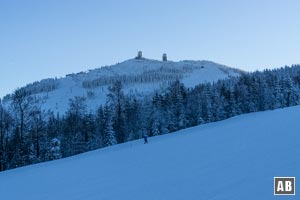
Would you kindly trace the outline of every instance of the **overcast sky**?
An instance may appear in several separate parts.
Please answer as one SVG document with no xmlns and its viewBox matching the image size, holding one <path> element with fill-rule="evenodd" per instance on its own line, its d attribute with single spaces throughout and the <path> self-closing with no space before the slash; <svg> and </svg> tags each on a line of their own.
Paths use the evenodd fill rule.
<svg viewBox="0 0 300 200">
<path fill-rule="evenodd" d="M 49 77 L 59 77 L 69 73 L 81 71 L 115 63 L 134 57 L 138 50 L 142 50 L 145 57 L 155 59 L 160 59 L 162 53 L 167 52 L 169 59 L 176 61 L 185 59 L 202 60 L 209 60 L 246 70 L 271 68 L 300 63 L 300 1 L 296 0 L 235 0 L 148 0 L 34 0 L 0 0 L 0 97 L 27 83 Z"/>
</svg>

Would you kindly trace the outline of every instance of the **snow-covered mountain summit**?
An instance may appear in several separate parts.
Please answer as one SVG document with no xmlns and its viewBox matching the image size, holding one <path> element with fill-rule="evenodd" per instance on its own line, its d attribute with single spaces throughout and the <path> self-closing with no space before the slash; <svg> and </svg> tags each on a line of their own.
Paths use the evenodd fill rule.
<svg viewBox="0 0 300 200">
<path fill-rule="evenodd" d="M 193 87 L 199 83 L 212 82 L 217 80 L 239 75 L 241 71 L 209 61 L 181 61 L 177 62 L 169 61 L 161 61 L 142 58 L 140 59 L 130 59 L 120 63 L 110 66 L 106 66 L 85 72 L 81 72 L 76 74 L 67 74 L 64 78 L 56 79 L 47 79 L 27 85 L 25 88 L 43 102 L 43 108 L 47 110 L 49 109 L 55 112 L 64 113 L 68 107 L 69 99 L 79 96 L 87 98 L 88 109 L 94 110 L 106 101 L 107 88 L 119 79 L 123 84 L 125 94 L 134 94 L 138 96 L 142 96 L 151 94 L 155 91 L 159 90 L 163 90 L 167 87 L 169 83 L 178 79 L 187 87 Z M 9 95 L 5 99 L 9 103 Z"/>
</svg>

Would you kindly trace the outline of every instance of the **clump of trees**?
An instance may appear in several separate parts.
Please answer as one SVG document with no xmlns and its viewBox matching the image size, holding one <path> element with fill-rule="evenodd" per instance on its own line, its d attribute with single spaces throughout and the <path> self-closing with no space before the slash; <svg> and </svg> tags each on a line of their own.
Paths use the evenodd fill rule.
<svg viewBox="0 0 300 200">
<path fill-rule="evenodd" d="M 200 84 L 193 88 L 187 88 L 178 80 L 172 82 L 166 91 L 154 93 L 152 97 L 137 97 L 131 94 L 127 95 L 123 93 L 122 81 L 116 80 L 109 89 L 106 103 L 98 108 L 96 112 L 87 110 L 86 99 L 82 97 L 77 97 L 70 99 L 69 108 L 66 114 L 61 116 L 50 111 L 44 111 L 34 96 L 23 89 L 16 90 L 11 97 L 11 106 L 4 106 L 0 99 L 0 171 L 70 156 L 96 149 L 141 138 L 145 134 L 153 136 L 169 133 L 189 127 L 221 120 L 245 113 L 268 110 L 298 105 L 300 101 L 300 65 L 294 66 L 260 72 L 246 73 L 240 76 L 211 83 Z"/>
</svg>

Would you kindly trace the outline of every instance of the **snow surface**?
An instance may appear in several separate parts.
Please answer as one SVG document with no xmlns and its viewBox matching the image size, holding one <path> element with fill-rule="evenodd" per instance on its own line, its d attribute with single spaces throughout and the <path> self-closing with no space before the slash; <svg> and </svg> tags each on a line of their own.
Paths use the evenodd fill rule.
<svg viewBox="0 0 300 200">
<path fill-rule="evenodd" d="M 240 75 L 240 71 L 223 65 L 208 61 L 183 61 L 177 62 L 169 61 L 165 62 L 156 60 L 146 59 L 136 60 L 138 59 L 130 59 L 123 62 L 110 66 L 107 66 L 85 72 L 81 72 L 76 74 L 70 74 L 63 78 L 54 80 L 58 87 L 56 89 L 50 92 L 42 92 L 35 94 L 43 103 L 43 109 L 50 110 L 64 114 L 67 110 L 69 106 L 69 99 L 79 96 L 86 97 L 87 101 L 88 110 L 95 111 L 100 105 L 105 103 L 107 95 L 109 84 L 103 85 L 92 89 L 83 87 L 83 82 L 97 79 L 100 77 L 112 77 L 116 79 L 121 76 L 126 76 L 130 77 L 137 76 L 145 76 L 151 74 L 155 76 L 163 75 L 182 75 L 181 82 L 185 84 L 186 87 L 193 87 L 200 83 L 217 81 L 217 80 Z M 167 79 L 163 80 L 143 83 L 139 82 L 124 84 L 124 90 L 125 94 L 134 94 L 138 96 L 143 96 L 151 94 L 155 91 L 163 89 L 167 87 L 167 83 L 171 79 Z M 36 87 L 44 87 L 49 82 L 45 81 Z M 90 97 L 86 94 L 89 92 L 93 92 L 94 96 Z M 10 101 L 5 104 L 9 105 Z"/>
<path fill-rule="evenodd" d="M 219 122 L 198 126 L 167 135 L 149 138 L 149 144 L 144 145 L 142 140 L 127 143 L 87 153 L 64 159 L 8 171 L 0 173 L 0 199 L 11 200 L 27 199 L 32 200 L 116 200 L 120 199 L 129 200 L 139 199 L 148 200 L 213 200 L 296 199 L 300 196 L 299 182 L 296 182 L 296 196 L 273 197 L 273 176 L 294 176 L 300 180 L 300 125 L 299 121 L 300 115 L 300 106 L 289 108 L 243 115 Z"/>
</svg>

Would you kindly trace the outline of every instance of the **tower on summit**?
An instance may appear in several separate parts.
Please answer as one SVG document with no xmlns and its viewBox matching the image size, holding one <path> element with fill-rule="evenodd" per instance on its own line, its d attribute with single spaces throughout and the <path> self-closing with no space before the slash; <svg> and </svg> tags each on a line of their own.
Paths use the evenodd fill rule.
<svg viewBox="0 0 300 200">
<path fill-rule="evenodd" d="M 143 58 L 142 55 L 142 51 L 138 51 L 137 57 L 134 59 L 142 59 Z"/>
<path fill-rule="evenodd" d="M 167 61 L 167 54 L 165 52 L 162 56 L 162 61 Z"/>
</svg>

